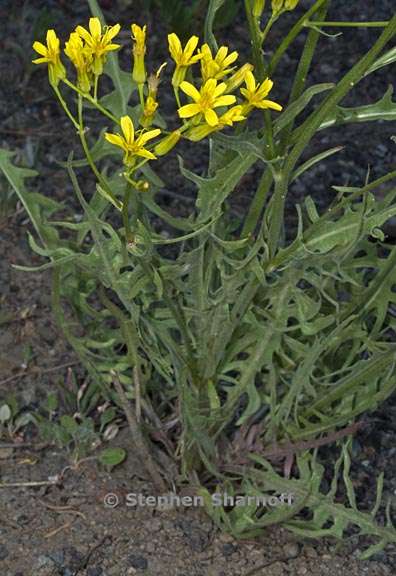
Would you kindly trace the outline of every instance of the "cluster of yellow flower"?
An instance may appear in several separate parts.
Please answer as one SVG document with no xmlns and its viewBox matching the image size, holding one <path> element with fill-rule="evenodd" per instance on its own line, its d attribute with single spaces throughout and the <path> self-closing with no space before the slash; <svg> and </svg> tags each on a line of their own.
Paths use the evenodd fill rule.
<svg viewBox="0 0 396 576">
<path fill-rule="evenodd" d="M 207 43 L 198 48 L 199 38 L 193 35 L 183 47 L 176 33 L 168 35 L 169 51 L 175 65 L 172 82 L 178 106 L 178 114 L 184 124 L 172 133 L 165 133 L 163 139 L 154 147 L 154 153 L 146 149 L 146 144 L 161 133 L 160 129 L 147 130 L 152 125 L 158 105 L 157 96 L 160 74 L 165 64 L 154 74 L 147 77 L 145 62 L 146 46 L 146 26 L 142 27 L 132 23 L 131 29 L 133 42 L 133 79 L 138 85 L 142 111 L 140 122 L 142 129 L 136 130 L 130 117 L 126 115 L 119 120 L 123 135 L 106 133 L 105 137 L 110 143 L 119 147 L 124 151 L 124 163 L 130 168 L 134 167 L 139 156 L 149 161 L 170 151 L 182 136 L 193 141 L 199 141 L 215 131 L 245 120 L 247 116 L 254 108 L 282 110 L 282 106 L 266 98 L 274 83 L 268 78 L 261 83 L 256 82 L 251 64 L 245 64 L 237 69 L 234 65 L 238 58 L 237 51 L 229 53 L 227 46 L 221 46 L 215 55 Z M 88 30 L 79 25 L 66 42 L 64 52 L 77 70 L 77 91 L 88 96 L 94 86 L 93 100 L 97 100 L 98 77 L 102 74 L 108 52 L 118 50 L 121 46 L 112 42 L 120 30 L 120 24 L 103 28 L 98 18 L 90 18 Z M 49 81 L 55 88 L 62 80 L 72 87 L 72 83 L 67 80 L 65 68 L 61 61 L 60 41 L 54 30 L 47 30 L 47 46 L 35 41 L 32 48 L 41 56 L 34 63 L 48 63 Z M 199 62 L 200 68 L 199 87 L 194 86 L 192 74 L 186 79 L 191 67 Z M 190 100 L 182 106 L 179 89 Z M 240 102 L 234 93 L 240 87 Z"/>
</svg>

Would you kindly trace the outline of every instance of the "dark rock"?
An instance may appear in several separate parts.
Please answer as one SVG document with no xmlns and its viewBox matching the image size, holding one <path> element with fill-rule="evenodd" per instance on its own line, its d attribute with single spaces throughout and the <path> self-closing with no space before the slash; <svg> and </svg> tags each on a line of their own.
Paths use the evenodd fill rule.
<svg viewBox="0 0 396 576">
<path fill-rule="evenodd" d="M 101 567 L 97 566 L 95 567 L 89 567 L 87 570 L 87 576 L 102 576 L 103 574 L 103 570 Z"/>
<path fill-rule="evenodd" d="M 234 554 L 237 550 L 238 549 L 237 546 L 231 543 L 225 543 L 222 547 L 222 552 L 225 557 L 229 557 Z"/>
<path fill-rule="evenodd" d="M 128 558 L 128 565 L 138 570 L 146 570 L 148 567 L 148 563 L 147 559 L 142 556 L 136 555 L 129 555 Z"/>
<path fill-rule="evenodd" d="M 5 545 L 1 544 L 0 545 L 0 561 L 6 560 L 4 559 L 7 558 L 9 554 L 9 552 Z"/>
</svg>

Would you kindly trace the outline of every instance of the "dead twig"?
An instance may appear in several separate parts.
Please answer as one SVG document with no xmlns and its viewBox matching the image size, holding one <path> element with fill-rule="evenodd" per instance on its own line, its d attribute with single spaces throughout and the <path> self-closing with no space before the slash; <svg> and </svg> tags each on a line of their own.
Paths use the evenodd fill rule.
<svg viewBox="0 0 396 576">
<path fill-rule="evenodd" d="M 1 386 L 18 379 L 37 374 L 41 375 L 73 366 L 78 364 L 77 360 L 76 362 L 68 363 L 48 368 L 32 370 L 24 370 L 14 375 L 9 377 L 4 380 L 0 381 L 0 386 Z"/>
<path fill-rule="evenodd" d="M 36 481 L 22 482 L 0 483 L 0 488 L 4 488 L 25 487 L 37 487 L 44 486 L 57 485 L 60 479 L 57 475 L 56 477 L 49 479 L 45 481 Z"/>
<path fill-rule="evenodd" d="M 48 539 L 54 536 L 60 532 L 66 529 L 70 528 L 73 523 L 75 519 L 74 517 L 71 521 L 51 531 L 46 534 L 44 534 L 44 538 L 47 539 Z"/>
</svg>

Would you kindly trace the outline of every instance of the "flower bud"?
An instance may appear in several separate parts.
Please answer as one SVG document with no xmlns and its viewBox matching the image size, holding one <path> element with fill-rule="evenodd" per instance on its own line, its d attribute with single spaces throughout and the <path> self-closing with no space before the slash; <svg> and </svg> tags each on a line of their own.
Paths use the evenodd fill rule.
<svg viewBox="0 0 396 576">
<path fill-rule="evenodd" d="M 206 124 L 202 124 L 197 126 L 193 127 L 186 132 L 185 137 L 189 140 L 195 142 L 199 141 L 209 136 L 213 132 L 217 130 Z"/>
<path fill-rule="evenodd" d="M 254 66 L 250 63 L 246 63 L 230 77 L 226 83 L 227 87 L 226 92 L 229 93 L 235 90 L 245 81 L 245 77 L 246 73 L 253 70 Z"/>
<path fill-rule="evenodd" d="M 154 153 L 158 156 L 162 156 L 166 154 L 171 151 L 181 138 L 181 134 L 179 130 L 175 130 L 167 136 L 154 147 Z"/>
<path fill-rule="evenodd" d="M 252 13 L 255 18 L 260 18 L 264 10 L 265 6 L 265 0 L 254 0 Z"/>
<path fill-rule="evenodd" d="M 143 84 L 146 80 L 145 58 L 146 48 L 146 25 L 142 28 L 136 24 L 131 24 L 132 37 L 134 41 L 133 52 L 133 80 L 138 84 Z"/>
</svg>

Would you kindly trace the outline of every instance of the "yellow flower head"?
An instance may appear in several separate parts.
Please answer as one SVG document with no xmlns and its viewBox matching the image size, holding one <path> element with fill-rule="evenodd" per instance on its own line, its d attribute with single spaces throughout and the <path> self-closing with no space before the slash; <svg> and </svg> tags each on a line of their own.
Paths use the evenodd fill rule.
<svg viewBox="0 0 396 576">
<path fill-rule="evenodd" d="M 145 158 L 149 160 L 156 159 L 156 156 L 151 152 L 145 148 L 147 142 L 159 135 L 161 131 L 160 129 L 156 129 L 145 132 L 141 131 L 137 138 L 136 136 L 132 120 L 129 116 L 123 116 L 120 120 L 122 135 L 119 134 L 105 133 L 106 140 L 112 144 L 121 148 L 124 152 L 124 157 L 123 162 L 128 166 L 133 166 L 137 156 Z"/>
<path fill-rule="evenodd" d="M 218 107 L 227 106 L 235 103 L 236 97 L 232 95 L 224 95 L 227 85 L 223 83 L 218 84 L 216 79 L 208 79 L 199 91 L 190 83 L 185 81 L 181 83 L 180 87 L 182 91 L 193 99 L 194 103 L 185 105 L 178 109 L 178 113 L 181 118 L 199 117 L 203 116 L 207 124 L 212 127 L 218 125 L 219 119 L 214 109 Z"/>
<path fill-rule="evenodd" d="M 82 39 L 77 32 L 71 32 L 69 39 L 66 43 L 64 52 L 71 61 L 77 70 L 78 86 L 85 92 L 89 92 L 91 87 L 91 74 L 92 52 L 84 47 Z"/>
<path fill-rule="evenodd" d="M 242 106 L 238 105 L 233 107 L 226 111 L 223 115 L 219 117 L 219 121 L 216 126 L 212 127 L 207 124 L 202 124 L 198 126 L 194 126 L 186 132 L 186 138 L 192 141 L 197 141 L 201 140 L 206 137 L 212 133 L 223 129 L 228 126 L 232 126 L 236 122 L 243 121 L 247 119 L 242 113 Z"/>
<path fill-rule="evenodd" d="M 282 106 L 270 100 L 265 99 L 271 90 L 274 83 L 267 77 L 261 84 L 256 84 L 256 81 L 252 72 L 248 71 L 245 76 L 246 88 L 241 88 L 242 95 L 246 98 L 247 102 L 242 109 L 246 113 L 254 107 L 261 109 L 271 108 L 277 111 L 282 111 Z"/>
<path fill-rule="evenodd" d="M 179 38 L 175 33 L 173 33 L 168 35 L 169 50 L 172 58 L 176 64 L 176 69 L 173 75 L 172 82 L 173 86 L 176 87 L 180 86 L 181 82 L 184 80 L 187 68 L 200 60 L 204 56 L 200 53 L 194 55 L 194 51 L 196 50 L 199 40 L 198 36 L 192 36 L 188 41 L 184 49 L 183 48 Z"/>
<path fill-rule="evenodd" d="M 208 44 L 204 44 L 201 49 L 202 58 L 201 61 L 201 69 L 202 77 L 204 82 L 210 78 L 220 79 L 232 72 L 234 68 L 230 68 L 228 67 L 238 59 L 238 53 L 235 51 L 229 54 L 228 53 L 228 47 L 224 46 L 221 46 L 214 58 L 211 50 Z"/>
<path fill-rule="evenodd" d="M 144 59 L 146 51 L 146 25 L 142 28 L 136 24 L 132 24 L 131 27 L 132 37 L 134 42 L 133 51 L 134 60 L 133 75 L 133 80 L 139 84 L 143 84 L 145 82 L 146 78 L 145 62 Z"/>
<path fill-rule="evenodd" d="M 53 29 L 47 30 L 46 40 L 47 44 L 46 46 L 40 42 L 36 41 L 33 44 L 33 49 L 41 56 L 33 61 L 34 64 L 48 63 L 49 79 L 51 84 L 57 85 L 66 75 L 65 69 L 60 59 L 60 41 Z"/>
<path fill-rule="evenodd" d="M 120 32 L 120 25 L 118 24 L 111 26 L 105 28 L 102 35 L 102 27 L 99 19 L 95 17 L 89 19 L 89 31 L 81 26 L 77 26 L 76 31 L 85 42 L 91 52 L 93 57 L 92 72 L 97 76 L 103 73 L 103 66 L 105 62 L 107 53 L 111 51 L 119 49 L 120 45 L 112 43 L 113 38 Z"/>
</svg>

